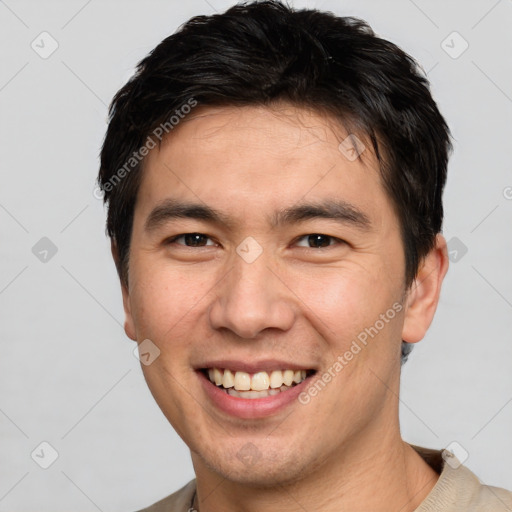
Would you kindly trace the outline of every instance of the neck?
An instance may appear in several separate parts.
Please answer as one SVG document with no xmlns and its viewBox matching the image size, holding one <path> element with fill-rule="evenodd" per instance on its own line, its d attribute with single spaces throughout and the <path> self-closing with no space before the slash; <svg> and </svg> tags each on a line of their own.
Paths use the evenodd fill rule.
<svg viewBox="0 0 512 512">
<path fill-rule="evenodd" d="M 416 452 L 397 435 L 382 436 L 382 432 L 398 432 L 398 428 L 380 430 L 374 444 L 362 444 L 356 439 L 352 440 L 349 448 L 340 449 L 327 460 L 320 463 L 306 476 L 302 476 L 298 481 L 278 482 L 272 487 L 256 487 L 229 480 L 206 467 L 195 453 L 191 454 L 196 473 L 197 493 L 193 507 L 200 512 L 259 512 L 263 509 L 267 512 L 302 512 L 306 510 L 321 510 L 325 512 L 336 512 L 340 510 L 384 512 L 391 510 L 410 512 L 415 511 L 434 486 L 439 476 Z"/>
</svg>

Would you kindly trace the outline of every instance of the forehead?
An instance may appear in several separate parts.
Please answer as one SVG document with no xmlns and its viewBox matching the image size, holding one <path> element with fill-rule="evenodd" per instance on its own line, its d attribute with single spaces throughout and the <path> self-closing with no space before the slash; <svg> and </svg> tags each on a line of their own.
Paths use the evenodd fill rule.
<svg viewBox="0 0 512 512">
<path fill-rule="evenodd" d="M 256 216 L 260 212 L 267 212 L 290 206 L 306 199 L 311 202 L 341 199 L 378 215 L 378 211 L 390 207 L 382 185 L 377 159 L 363 135 L 349 133 L 339 120 L 318 112 L 282 104 L 274 107 L 255 106 L 235 107 L 199 107 L 186 117 L 165 137 L 160 145 L 151 150 L 144 164 L 138 203 L 144 206 L 154 205 L 169 198 L 201 202 L 221 211 Z"/>
<path fill-rule="evenodd" d="M 351 133 L 344 126 L 345 122 L 337 119 L 330 115 L 308 108 L 302 108 L 283 102 L 268 106 L 202 106 L 197 108 L 190 114 L 184 117 L 176 127 L 164 138 L 160 150 L 173 144 L 173 139 L 179 138 L 181 144 L 186 140 L 189 147 L 194 145 L 201 146 L 202 151 L 217 149 L 220 142 L 234 151 L 238 142 L 246 142 L 239 149 L 247 154 L 247 149 L 265 151 L 267 156 L 284 154 L 288 151 L 296 154 L 308 150 L 312 145 L 333 143 L 337 146 Z M 364 135 L 358 134 L 359 139 L 363 139 Z"/>
</svg>

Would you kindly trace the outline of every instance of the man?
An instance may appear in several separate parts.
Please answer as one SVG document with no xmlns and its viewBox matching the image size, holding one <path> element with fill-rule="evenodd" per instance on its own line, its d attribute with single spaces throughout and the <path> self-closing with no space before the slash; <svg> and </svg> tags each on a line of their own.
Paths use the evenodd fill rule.
<svg viewBox="0 0 512 512">
<path fill-rule="evenodd" d="M 101 155 L 99 182 L 109 207 L 107 226 L 122 287 L 126 334 L 139 343 L 145 378 L 161 410 L 190 449 L 196 479 L 146 511 L 371 511 L 512 511 L 512 495 L 505 490 L 485 486 L 450 453 L 410 446 L 401 439 L 398 418 L 400 368 L 412 345 L 423 338 L 433 318 L 448 265 L 446 243 L 442 233 L 442 196 L 450 147 L 450 132 L 413 60 L 394 45 L 375 36 L 365 22 L 310 10 L 295 11 L 274 1 L 237 5 L 221 15 L 194 18 L 156 47 L 139 65 L 136 75 L 116 94 Z"/>
</svg>

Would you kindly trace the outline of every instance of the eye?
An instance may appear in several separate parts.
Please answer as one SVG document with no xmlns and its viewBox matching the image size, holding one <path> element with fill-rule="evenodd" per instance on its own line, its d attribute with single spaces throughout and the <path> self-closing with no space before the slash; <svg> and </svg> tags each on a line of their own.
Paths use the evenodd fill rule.
<svg viewBox="0 0 512 512">
<path fill-rule="evenodd" d="M 327 235 L 323 234 L 319 234 L 315 233 L 315 234 L 304 235 L 297 240 L 297 245 L 304 247 L 313 248 L 322 248 L 337 244 L 338 243 L 343 243 L 343 240 Z M 332 240 L 335 244 L 330 244 Z"/>
<path fill-rule="evenodd" d="M 184 245 L 188 247 L 200 247 L 211 246 L 216 245 L 208 236 L 201 233 L 186 233 L 178 235 L 166 240 L 166 244 L 177 243 L 177 245 Z M 208 239 L 211 243 L 207 243 Z"/>
</svg>

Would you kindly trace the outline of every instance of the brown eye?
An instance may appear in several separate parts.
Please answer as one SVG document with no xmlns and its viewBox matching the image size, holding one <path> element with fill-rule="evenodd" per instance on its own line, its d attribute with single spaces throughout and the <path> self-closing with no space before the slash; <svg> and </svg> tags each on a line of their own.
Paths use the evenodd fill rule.
<svg viewBox="0 0 512 512">
<path fill-rule="evenodd" d="M 167 243 L 176 243 L 179 245 L 184 245 L 190 247 L 201 247 L 215 245 L 213 242 L 208 244 L 208 240 L 212 241 L 208 236 L 201 233 L 186 233 L 184 234 L 178 235 L 170 239 L 169 239 Z"/>
<path fill-rule="evenodd" d="M 312 234 L 306 235 L 300 238 L 298 244 L 299 246 L 311 248 L 322 248 L 330 246 L 334 244 L 330 242 L 342 242 L 342 240 L 336 238 L 328 235 L 320 234 Z"/>
</svg>

